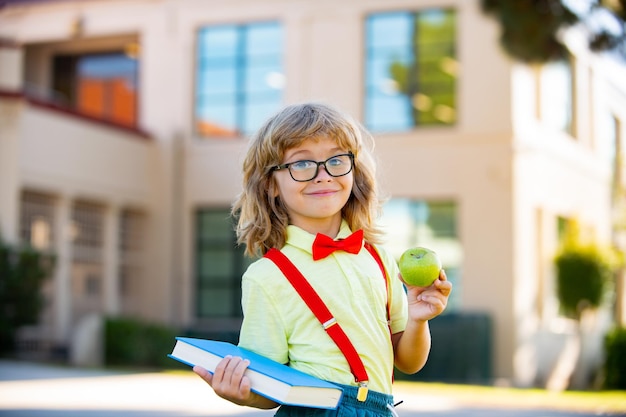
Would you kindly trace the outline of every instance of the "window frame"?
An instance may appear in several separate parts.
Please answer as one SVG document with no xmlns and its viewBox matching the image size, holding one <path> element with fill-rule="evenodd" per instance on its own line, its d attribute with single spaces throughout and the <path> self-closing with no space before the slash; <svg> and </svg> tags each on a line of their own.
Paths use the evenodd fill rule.
<svg viewBox="0 0 626 417">
<path fill-rule="evenodd" d="M 207 207 L 197 208 L 194 214 L 195 229 L 194 250 L 194 294 L 193 317 L 201 321 L 239 319 L 243 317 L 241 305 L 241 277 L 251 262 L 250 258 L 246 258 L 243 248 L 237 245 L 233 222 L 229 208 Z M 208 248 L 216 248 L 220 251 L 230 250 L 232 254 L 232 263 L 230 269 L 230 276 L 220 284 L 212 283 L 203 276 L 200 264 L 203 252 Z M 230 290 L 230 311 L 218 314 L 205 314 L 202 309 L 204 292 L 217 288 Z M 223 215 L 231 232 L 227 238 L 203 235 L 202 218 L 205 214 L 212 215 Z M 226 287 L 223 282 L 227 283 Z"/>
<path fill-rule="evenodd" d="M 264 20 L 242 23 L 225 23 L 204 25 L 196 31 L 193 102 L 193 109 L 192 113 L 194 134 L 201 138 L 216 139 L 230 139 L 250 135 L 275 111 L 282 105 L 284 98 L 284 49 L 285 31 L 284 26 L 279 20 Z M 248 42 L 253 39 L 248 33 L 257 30 L 277 31 L 274 35 L 278 38 L 276 49 L 257 54 L 247 48 Z M 229 29 L 235 39 L 223 54 L 216 52 L 211 54 L 208 38 L 211 32 L 218 37 L 222 31 L 225 38 Z M 224 90 L 220 92 L 206 87 L 211 83 L 210 73 L 221 74 L 224 79 L 220 86 L 230 83 L 233 87 L 231 91 Z M 256 75 L 266 69 L 264 88 L 253 88 L 254 85 L 264 85 L 250 81 Z M 210 108 L 219 109 L 224 112 L 221 116 L 211 112 Z M 274 87 L 269 79 L 270 75 L 275 76 Z M 232 108 L 227 115 L 225 102 Z M 209 118 L 203 115 L 203 111 L 215 117 Z M 259 107 L 260 111 L 253 111 L 254 107 Z"/>
</svg>

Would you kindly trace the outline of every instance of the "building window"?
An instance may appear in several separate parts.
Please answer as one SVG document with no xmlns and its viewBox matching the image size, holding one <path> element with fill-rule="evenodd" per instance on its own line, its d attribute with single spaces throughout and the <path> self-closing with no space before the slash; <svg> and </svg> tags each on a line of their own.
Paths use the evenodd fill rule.
<svg viewBox="0 0 626 417">
<path fill-rule="evenodd" d="M 365 124 L 371 131 L 407 131 L 417 126 L 432 125 L 452 125 L 457 121 L 456 86 L 458 65 L 456 55 L 456 14 L 454 10 L 438 9 L 430 9 L 417 12 L 389 12 L 370 15 L 366 22 L 366 49 Z"/>
<path fill-rule="evenodd" d="M 453 283 L 455 290 L 451 293 L 447 308 L 448 312 L 460 309 L 460 298 L 462 281 L 461 277 L 463 254 L 463 249 L 458 236 L 457 223 L 457 206 L 455 202 L 449 201 L 430 201 L 395 198 L 388 201 L 384 207 L 382 222 L 387 237 L 385 246 L 390 250 L 397 260 L 406 249 L 416 246 L 425 246 L 437 252 L 443 264 L 448 279 Z"/>
<path fill-rule="evenodd" d="M 70 107 L 83 114 L 129 127 L 135 127 L 137 123 L 138 73 L 138 61 L 128 54 L 121 52 L 110 52 L 112 53 L 77 55 L 58 55 L 53 58 L 53 88 L 55 92 L 55 100 L 60 104 Z"/>
<path fill-rule="evenodd" d="M 20 212 L 19 233 L 20 243 L 30 246 L 36 250 L 54 254 L 56 249 L 55 244 L 55 231 L 56 225 L 55 221 L 56 199 L 54 196 L 31 191 L 23 191 L 21 195 Z M 54 295 L 55 287 L 53 276 L 49 276 L 42 284 L 41 293 L 44 301 L 43 310 L 40 314 L 38 324 L 46 328 L 52 328 L 55 321 L 55 299 Z"/>
<path fill-rule="evenodd" d="M 573 82 L 572 65 L 568 60 L 564 60 L 545 64 L 542 69 L 540 83 L 540 117 L 542 122 L 549 128 L 566 132 L 573 135 Z"/>
<path fill-rule="evenodd" d="M 55 208 L 53 196 L 26 191 L 21 195 L 20 226 L 20 239 L 22 243 L 29 245 L 36 249 L 44 251 L 49 251 L 53 249 L 54 241 L 54 212 Z"/>
<path fill-rule="evenodd" d="M 609 155 L 613 176 L 612 187 L 614 204 L 619 204 L 623 205 L 624 195 L 624 191 L 626 188 L 626 166 L 624 158 L 626 151 L 624 148 L 621 122 L 619 118 L 611 114 L 609 125 L 608 134 L 605 136 L 610 143 L 606 146 L 610 148 Z"/>
<path fill-rule="evenodd" d="M 145 261 L 145 215 L 141 212 L 128 209 L 123 209 L 120 214 L 119 231 L 119 290 L 121 298 L 121 309 L 123 313 L 128 315 L 139 314 L 140 303 L 145 275 L 143 266 Z"/>
<path fill-rule="evenodd" d="M 88 202 L 77 201 L 73 204 L 71 217 L 72 225 L 71 235 L 72 243 L 71 251 L 72 255 L 71 275 L 72 289 L 72 318 L 77 319 L 87 314 L 103 311 L 104 227 L 104 206 Z"/>
<path fill-rule="evenodd" d="M 229 210 L 221 209 L 203 209 L 197 211 L 196 216 L 196 298 L 196 314 L 198 318 L 209 318 L 242 317 L 241 304 L 241 277 L 252 260 L 244 256 L 243 249 L 237 246 L 232 220 Z"/>
<path fill-rule="evenodd" d="M 201 136 L 227 138 L 250 134 L 259 127 L 261 123 L 280 107 L 285 80 L 282 65 L 283 31 L 280 24 L 268 22 L 242 25 L 224 25 L 204 27 L 198 32 L 195 104 L 195 130 Z"/>
<path fill-rule="evenodd" d="M 562 246 L 565 244 L 566 240 L 570 235 L 567 233 L 576 233 L 576 231 L 572 231 L 573 220 L 569 218 L 561 216 L 557 216 L 557 240 L 559 245 Z"/>
</svg>

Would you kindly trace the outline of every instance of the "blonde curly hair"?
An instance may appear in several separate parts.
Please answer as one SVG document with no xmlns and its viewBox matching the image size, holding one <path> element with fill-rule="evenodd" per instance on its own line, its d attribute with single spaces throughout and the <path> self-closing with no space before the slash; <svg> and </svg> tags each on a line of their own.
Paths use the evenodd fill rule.
<svg viewBox="0 0 626 417">
<path fill-rule="evenodd" d="M 366 242 L 380 243 L 382 232 L 374 223 L 380 212 L 381 202 L 377 195 L 375 164 L 372 153 L 374 142 L 372 136 L 356 121 L 330 105 L 319 103 L 304 103 L 287 106 L 266 121 L 251 139 L 243 164 L 243 190 L 234 203 L 231 212 L 237 221 L 236 230 L 238 244 L 246 244 L 246 255 L 253 257 L 263 255 L 271 248 L 282 248 L 286 240 L 286 231 L 289 221 L 287 210 L 275 191 L 276 185 L 273 174 L 273 167 L 282 163 L 286 150 L 299 146 L 306 139 L 325 137 L 336 139 L 338 146 L 354 153 L 354 182 L 352 192 L 342 211 L 342 216 L 353 231 L 363 229 Z"/>
</svg>

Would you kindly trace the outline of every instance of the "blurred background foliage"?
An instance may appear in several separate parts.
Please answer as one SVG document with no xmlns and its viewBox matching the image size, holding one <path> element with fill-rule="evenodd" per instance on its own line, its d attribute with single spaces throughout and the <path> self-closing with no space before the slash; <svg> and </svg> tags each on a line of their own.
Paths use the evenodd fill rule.
<svg viewBox="0 0 626 417">
<path fill-rule="evenodd" d="M 45 302 L 41 288 L 44 282 L 52 272 L 55 260 L 54 256 L 40 252 L 28 246 L 12 246 L 0 240 L 0 354 L 11 354 L 15 348 L 17 331 L 21 326 L 37 324 Z"/>
<path fill-rule="evenodd" d="M 611 390 L 626 390 L 626 328 L 615 328 L 606 335 L 605 342 L 604 379 L 603 389 Z"/>
<path fill-rule="evenodd" d="M 570 221 L 567 226 L 561 247 L 555 258 L 557 293 L 561 310 L 563 314 L 579 321 L 586 310 L 596 309 L 610 302 L 609 298 L 614 288 L 614 279 L 616 272 L 623 264 L 622 254 L 611 247 L 601 247 L 595 243 L 584 241 L 581 237 L 579 224 L 575 221 Z"/>
<path fill-rule="evenodd" d="M 174 345 L 176 336 L 180 336 L 177 329 L 165 325 L 149 323 L 139 319 L 123 317 L 107 317 L 104 324 L 105 344 L 104 357 L 106 366 L 114 367 L 153 368 L 157 369 L 166 368 L 175 368 L 178 362 L 167 357 Z"/>
<path fill-rule="evenodd" d="M 567 50 L 558 36 L 561 30 L 578 23 L 585 25 L 588 33 L 588 44 L 593 51 L 615 51 L 626 60 L 626 31 L 623 24 L 626 19 L 626 0 L 590 0 L 586 2 L 577 2 L 570 0 L 481 0 L 482 11 L 500 23 L 500 42 L 505 51 L 514 59 L 527 63 L 544 62 L 561 59 L 567 57 Z M 585 3 L 585 7 L 579 6 Z"/>
</svg>

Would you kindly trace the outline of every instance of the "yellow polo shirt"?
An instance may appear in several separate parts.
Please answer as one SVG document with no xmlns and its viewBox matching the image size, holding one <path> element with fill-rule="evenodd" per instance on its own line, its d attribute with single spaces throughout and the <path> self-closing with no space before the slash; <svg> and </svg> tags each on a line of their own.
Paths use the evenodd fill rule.
<svg viewBox="0 0 626 417">
<path fill-rule="evenodd" d="M 379 392 L 392 394 L 393 351 L 386 316 L 387 292 L 381 270 L 372 255 L 364 247 L 357 255 L 338 251 L 323 259 L 316 261 L 312 259 L 312 246 L 315 236 L 295 226 L 289 226 L 287 230 L 287 242 L 281 250 L 294 264 L 307 279 L 335 317 L 361 357 L 369 377 L 369 388 Z M 327 334 L 317 319 L 276 265 L 270 259 L 262 258 L 249 266 L 242 279 L 242 302 L 244 317 L 241 330 L 239 345 L 291 367 L 325 380 L 347 385 L 357 385 L 345 358 L 334 342 Z M 398 278 L 398 268 L 393 256 L 378 246 L 379 253 L 388 273 L 392 332 L 396 333 L 405 330 L 408 314 L 406 296 L 401 282 Z M 351 231 L 344 220 L 337 238 L 344 238 L 350 235 Z"/>
</svg>

